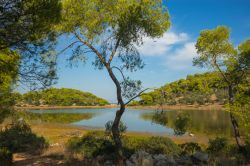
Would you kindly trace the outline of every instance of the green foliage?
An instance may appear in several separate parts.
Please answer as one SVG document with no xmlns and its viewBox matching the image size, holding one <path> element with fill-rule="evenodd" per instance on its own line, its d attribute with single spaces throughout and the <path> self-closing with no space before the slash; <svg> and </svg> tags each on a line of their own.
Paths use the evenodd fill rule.
<svg viewBox="0 0 250 166">
<path fill-rule="evenodd" d="M 5 129 L 1 130 L 0 133 L 0 147 L 5 147 L 12 152 L 27 152 L 25 151 L 34 152 L 40 152 L 44 149 L 47 148 L 48 144 L 47 143 L 43 137 L 39 137 L 32 133 L 30 126 L 23 121 L 17 120 L 19 121 L 17 121 L 10 125 L 5 127 Z"/>
<path fill-rule="evenodd" d="M 200 34 L 199 38 L 197 40 L 196 46 L 197 52 L 200 56 L 198 58 L 194 59 L 194 65 L 204 66 L 215 67 L 217 70 L 217 65 L 221 66 L 225 65 L 225 62 L 223 62 L 224 58 L 228 56 L 234 56 L 236 52 L 232 44 L 230 43 L 229 38 L 229 34 L 230 32 L 228 28 L 224 26 L 218 26 L 218 27 L 212 30 L 203 30 Z M 222 62 L 221 63 L 220 58 L 222 58 Z"/>
<path fill-rule="evenodd" d="M 198 143 L 193 142 L 190 142 L 182 144 L 179 145 L 182 150 L 182 152 L 180 152 L 184 155 L 193 155 L 195 152 L 200 151 L 201 151 L 201 148 Z"/>
<path fill-rule="evenodd" d="M 20 60 L 20 56 L 14 52 L 9 50 L 10 49 L 3 49 L 5 50 L 0 50 L 0 107 L 6 106 L 10 106 L 14 104 L 13 98 L 12 98 L 11 94 L 12 86 L 15 81 L 17 77 L 19 66 Z"/>
<path fill-rule="evenodd" d="M 222 152 L 226 150 L 227 150 L 228 146 L 228 140 L 226 138 L 222 137 L 218 137 L 214 139 L 210 139 L 209 142 L 208 146 L 207 151 L 212 154 L 217 154 Z"/>
<path fill-rule="evenodd" d="M 72 153 L 75 153 L 84 155 L 84 156 L 89 158 L 99 156 L 97 155 L 102 155 L 106 154 L 107 155 L 113 153 L 115 149 L 114 150 L 114 145 L 110 138 L 105 136 L 106 135 L 102 132 L 91 132 L 87 134 L 80 138 L 79 137 L 75 137 L 70 139 L 67 144 L 67 150 Z"/>
<path fill-rule="evenodd" d="M 248 137 L 247 136 L 245 143 L 244 149 L 245 149 L 246 156 L 250 157 L 250 138 Z"/>
<path fill-rule="evenodd" d="M 157 137 L 130 137 L 124 138 L 123 143 L 124 147 L 127 151 L 127 153 L 132 154 L 139 150 L 142 150 L 147 152 L 151 154 L 161 154 L 172 155 L 176 155 L 180 153 L 180 148 L 170 139 L 169 138 L 156 136 Z"/>
<path fill-rule="evenodd" d="M 170 25 L 169 20 L 169 16 L 167 12 L 163 7 L 162 1 L 158 0 L 150 1 L 146 0 L 139 2 L 135 0 L 123 1 L 106 1 L 94 0 L 90 2 L 85 0 L 81 1 L 73 0 L 67 0 L 63 2 L 63 12 L 61 25 L 58 26 L 58 29 L 67 32 L 72 32 L 79 28 L 81 32 L 85 37 L 89 41 L 93 41 L 97 38 L 108 29 L 116 35 L 115 38 L 120 39 L 121 45 L 125 47 L 133 42 L 140 40 L 142 34 L 153 37 L 157 37 L 161 36 L 164 32 Z"/>
<path fill-rule="evenodd" d="M 144 94 L 141 96 L 140 97 L 141 100 L 138 102 L 142 105 L 152 105 L 153 103 L 153 99 L 150 95 Z"/>
<path fill-rule="evenodd" d="M 224 104 L 227 99 L 226 85 L 225 81 L 222 80 L 217 72 L 210 73 L 198 74 L 192 75 L 188 75 L 185 80 L 183 79 L 167 84 L 160 88 L 148 93 L 143 94 L 140 98 L 139 104 L 144 105 L 159 105 L 163 99 L 163 104 L 171 105 L 182 104 L 197 104 L 202 105 L 208 103 L 217 103 Z M 162 92 L 164 92 L 165 96 L 162 96 Z"/>
<path fill-rule="evenodd" d="M 81 154 L 87 157 L 96 157 L 96 156 L 105 154 L 106 156 L 113 154 L 115 149 L 114 144 L 110 137 L 108 137 L 102 132 L 91 132 L 86 135 L 80 138 L 74 138 L 70 139 L 67 145 L 67 147 L 68 151 L 74 153 Z M 149 153 L 156 154 L 168 154 L 175 155 L 180 153 L 180 148 L 173 141 L 168 138 L 164 137 L 122 137 L 124 156 L 125 154 L 127 158 L 128 157 L 134 153 L 139 150 L 143 150 Z"/>
<path fill-rule="evenodd" d="M 59 0 L 28 0 L 22 1 L 18 0 L 4 1 L 6 0 L 0 2 L 1 16 L 0 24 L 2 25 L 0 28 L 0 50 L 3 48 L 17 48 L 21 50 L 27 47 L 30 47 L 31 43 L 38 45 L 42 39 L 47 38 L 47 35 L 52 32 L 53 25 L 59 21 L 60 17 L 61 4 Z"/>
<path fill-rule="evenodd" d="M 42 104 L 47 105 L 66 106 L 73 106 L 71 105 L 80 106 L 90 106 L 101 105 L 105 105 L 109 104 L 107 101 L 92 94 L 87 92 L 83 92 L 79 90 L 64 88 L 58 89 L 54 88 L 50 88 L 42 91 L 37 91 L 29 92 L 23 95 L 24 104 L 25 103 L 27 103 L 33 105 L 40 105 Z"/>
<path fill-rule="evenodd" d="M 167 113 L 168 112 L 162 111 L 156 111 L 153 116 L 152 118 L 152 122 L 162 125 L 162 126 L 166 126 L 168 122 Z"/>
<path fill-rule="evenodd" d="M 111 135 L 112 131 L 113 121 L 111 120 L 109 121 L 105 124 L 105 132 L 109 135 Z M 127 128 L 126 124 L 124 122 L 120 121 L 118 129 L 120 134 L 122 135 L 122 134 L 126 132 Z"/>
<path fill-rule="evenodd" d="M 12 152 L 10 152 L 7 148 L 3 147 L 0 147 L 0 159 L 1 163 L 0 161 L 0 166 L 11 166 L 12 164 L 13 156 Z"/>
<path fill-rule="evenodd" d="M 187 113 L 179 113 L 177 116 L 177 117 L 174 123 L 174 131 L 175 135 L 181 135 L 185 134 L 185 133 L 187 130 L 189 126 L 190 120 L 190 115 Z"/>
</svg>

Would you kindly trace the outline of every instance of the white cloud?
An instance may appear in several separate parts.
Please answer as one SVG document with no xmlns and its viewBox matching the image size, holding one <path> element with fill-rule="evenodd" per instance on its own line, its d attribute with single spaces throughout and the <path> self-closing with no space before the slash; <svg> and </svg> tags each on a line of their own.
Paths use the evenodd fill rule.
<svg viewBox="0 0 250 166">
<path fill-rule="evenodd" d="M 160 38 L 154 39 L 147 37 L 146 36 L 143 40 L 143 45 L 139 47 L 138 46 L 138 50 L 142 56 L 159 56 L 166 55 L 166 53 L 172 49 L 173 45 L 178 44 L 184 42 L 188 40 L 188 35 L 185 33 L 179 33 L 179 34 L 172 32 L 165 32 L 163 36 Z"/>
<path fill-rule="evenodd" d="M 196 52 L 195 43 L 193 42 L 186 42 L 183 47 L 175 49 L 172 53 L 171 51 L 170 53 L 166 59 L 166 64 L 168 68 L 176 70 L 192 69 L 192 62 L 193 58 L 198 56 Z"/>
</svg>

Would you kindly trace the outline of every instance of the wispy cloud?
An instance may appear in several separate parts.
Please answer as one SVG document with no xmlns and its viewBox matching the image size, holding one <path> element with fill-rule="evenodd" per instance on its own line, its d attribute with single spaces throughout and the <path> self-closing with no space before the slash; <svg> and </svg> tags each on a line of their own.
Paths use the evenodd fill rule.
<svg viewBox="0 0 250 166">
<path fill-rule="evenodd" d="M 196 52 L 195 43 L 193 42 L 186 42 L 183 47 L 177 48 L 171 52 L 169 54 L 166 58 L 166 64 L 167 68 L 174 69 L 174 70 L 178 70 L 191 69 L 192 67 L 192 62 L 193 58 L 198 56 Z"/>
<path fill-rule="evenodd" d="M 174 45 L 184 42 L 188 40 L 188 35 L 185 33 L 181 33 L 167 32 L 160 38 L 154 39 L 146 37 L 143 40 L 143 45 L 139 47 L 138 46 L 138 50 L 142 56 L 162 56 L 166 55 L 167 52 L 171 50 Z"/>
</svg>

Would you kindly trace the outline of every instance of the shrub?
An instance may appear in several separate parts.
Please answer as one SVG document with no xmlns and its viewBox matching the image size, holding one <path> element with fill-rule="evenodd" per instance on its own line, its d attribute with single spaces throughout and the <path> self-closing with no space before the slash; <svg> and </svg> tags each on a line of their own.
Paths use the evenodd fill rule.
<svg viewBox="0 0 250 166">
<path fill-rule="evenodd" d="M 248 138 L 246 139 L 244 149 L 246 154 L 244 154 L 250 158 L 250 137 L 246 137 Z M 249 160 L 250 160 L 250 159 L 249 158 Z"/>
<path fill-rule="evenodd" d="M 123 145 L 125 149 L 125 152 L 129 153 L 126 155 L 132 155 L 130 154 L 134 153 L 139 150 L 143 150 L 151 154 L 167 154 L 175 155 L 179 154 L 180 150 L 180 148 L 170 139 L 165 137 L 161 137 L 157 136 L 158 137 L 128 137 L 123 139 Z"/>
<path fill-rule="evenodd" d="M 12 165 L 13 154 L 6 148 L 4 147 L 2 148 L 0 148 L 0 166 L 8 166 Z"/>
<path fill-rule="evenodd" d="M 222 137 L 217 137 L 214 139 L 210 139 L 209 142 L 207 150 L 209 153 L 214 154 L 224 151 L 228 148 L 228 140 L 226 138 Z"/>
<path fill-rule="evenodd" d="M 23 121 L 18 121 L 13 124 L 12 124 L 5 128 L 5 130 L 0 131 L 0 147 L 4 147 L 8 148 L 11 152 L 23 152 L 27 151 L 32 152 L 40 152 L 45 148 L 48 146 L 48 145 L 44 138 L 43 137 L 39 137 L 32 133 L 30 126 Z"/>
<path fill-rule="evenodd" d="M 185 134 L 186 131 L 188 127 L 190 121 L 190 117 L 189 114 L 185 113 L 180 113 L 179 115 L 178 113 L 176 120 L 174 122 L 174 131 L 175 135 L 181 135 Z"/>
<path fill-rule="evenodd" d="M 80 138 L 75 137 L 69 140 L 67 144 L 67 150 L 72 153 L 75 154 L 81 154 L 89 158 L 95 157 L 99 155 L 113 156 L 115 149 L 115 146 L 111 138 L 106 136 L 103 132 L 91 132 Z M 154 154 L 167 154 L 176 155 L 180 153 L 180 148 L 173 141 L 168 138 L 162 137 L 122 137 L 124 156 L 128 157 L 134 153 L 139 150 L 143 150 L 149 153 Z"/>
<path fill-rule="evenodd" d="M 179 145 L 182 150 L 182 154 L 186 154 L 191 155 L 198 151 L 201 151 L 201 148 L 198 143 L 191 142 L 187 142 L 189 143 L 186 143 Z"/>
<path fill-rule="evenodd" d="M 112 120 L 108 121 L 105 125 L 105 130 L 106 134 L 111 135 L 112 131 L 112 129 L 113 121 Z M 126 124 L 121 121 L 120 121 L 118 129 L 121 135 L 125 132 L 126 132 L 127 128 Z"/>
<path fill-rule="evenodd" d="M 80 138 L 75 137 L 70 139 L 67 144 L 66 146 L 68 151 L 72 153 L 81 154 L 89 158 L 95 157 L 99 155 L 108 154 L 106 155 L 113 153 L 114 151 L 114 145 L 110 138 L 105 136 L 105 134 L 101 132 L 91 132 Z"/>
</svg>

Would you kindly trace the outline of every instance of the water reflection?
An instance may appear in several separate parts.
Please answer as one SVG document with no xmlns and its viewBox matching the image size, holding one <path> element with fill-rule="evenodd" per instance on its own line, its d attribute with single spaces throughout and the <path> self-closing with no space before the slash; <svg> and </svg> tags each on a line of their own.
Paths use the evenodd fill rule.
<svg viewBox="0 0 250 166">
<path fill-rule="evenodd" d="M 187 112 L 190 116 L 191 120 L 189 126 L 188 131 L 194 133 L 202 133 L 208 135 L 215 135 L 232 136 L 232 130 L 229 115 L 227 112 L 221 111 L 208 111 L 194 110 L 192 111 L 184 111 Z M 180 111 L 168 111 L 160 112 L 156 111 L 156 112 L 147 113 L 143 113 L 141 116 L 142 119 L 146 120 L 168 127 L 173 128 L 174 126 L 174 122 L 179 112 Z"/>
<path fill-rule="evenodd" d="M 179 112 L 177 111 L 168 111 L 143 110 L 127 109 L 122 117 L 122 121 L 127 125 L 129 131 L 145 132 L 154 133 L 162 133 L 171 135 L 175 134 L 173 128 L 176 117 Z M 48 122 L 51 123 L 54 121 L 61 123 L 68 122 L 72 125 L 102 128 L 104 127 L 107 121 L 114 119 L 116 109 L 63 109 L 59 110 L 32 110 L 29 112 L 38 113 L 40 118 L 45 119 L 50 117 Z M 191 119 L 190 124 L 188 131 L 194 133 L 200 133 L 208 135 L 232 136 L 232 132 L 230 120 L 228 112 L 218 111 L 209 111 L 195 110 L 193 111 L 184 111 L 189 114 Z M 44 113 L 45 118 L 41 117 Z M 56 117 L 61 114 L 63 114 L 59 117 Z M 50 116 L 49 114 L 56 114 Z"/>
</svg>

